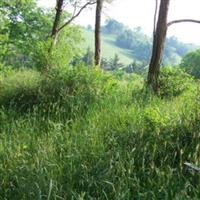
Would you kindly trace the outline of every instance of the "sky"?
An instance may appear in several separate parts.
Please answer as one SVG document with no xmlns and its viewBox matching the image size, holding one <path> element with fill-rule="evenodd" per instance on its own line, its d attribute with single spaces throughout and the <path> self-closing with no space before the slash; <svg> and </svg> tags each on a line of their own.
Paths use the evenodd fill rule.
<svg viewBox="0 0 200 200">
<path fill-rule="evenodd" d="M 105 5 L 103 11 L 103 21 L 108 18 L 113 18 L 119 21 L 132 28 L 140 26 L 147 35 L 152 35 L 153 24 L 153 20 L 155 5 L 155 0 L 114 0 L 111 5 Z M 168 21 L 185 18 L 196 19 L 200 20 L 200 11 L 199 13 L 200 5 L 200 0 L 171 0 L 169 12 Z M 170 26 L 168 30 L 168 36 L 174 35 L 181 41 L 189 43 L 194 43 L 200 45 L 200 24 L 188 23 L 181 23 Z M 75 21 L 75 23 L 80 24 L 86 26 L 89 24 L 93 25 L 94 23 L 95 9 L 86 9 Z M 56 0 L 39 0 L 39 5 L 45 7 L 55 7 Z"/>
</svg>

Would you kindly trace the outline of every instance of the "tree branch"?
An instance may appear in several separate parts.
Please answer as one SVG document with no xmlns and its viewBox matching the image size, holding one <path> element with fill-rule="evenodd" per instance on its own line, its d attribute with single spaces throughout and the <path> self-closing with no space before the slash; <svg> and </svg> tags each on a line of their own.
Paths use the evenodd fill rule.
<svg viewBox="0 0 200 200">
<path fill-rule="evenodd" d="M 87 6 L 92 5 L 96 3 L 96 1 L 92 1 L 94 2 L 88 2 L 82 6 L 76 14 L 75 14 L 66 22 L 58 29 L 58 32 L 60 32 L 64 27 L 68 25 L 77 17 L 81 14 L 81 13 Z"/>
<path fill-rule="evenodd" d="M 174 24 L 178 23 L 189 22 L 196 23 L 200 24 L 200 20 L 186 19 L 182 19 L 178 20 L 174 20 L 168 23 L 167 26 L 168 27 Z"/>
<path fill-rule="evenodd" d="M 76 12 L 77 8 L 77 1 L 75 1 L 74 6 L 74 8 L 72 16 L 74 16 Z"/>
<path fill-rule="evenodd" d="M 56 2 L 56 6 L 55 10 L 56 8 L 56 13 L 52 29 L 51 36 L 52 38 L 55 37 L 58 31 L 57 32 L 59 25 L 62 13 L 64 0 L 57 0 Z"/>
</svg>

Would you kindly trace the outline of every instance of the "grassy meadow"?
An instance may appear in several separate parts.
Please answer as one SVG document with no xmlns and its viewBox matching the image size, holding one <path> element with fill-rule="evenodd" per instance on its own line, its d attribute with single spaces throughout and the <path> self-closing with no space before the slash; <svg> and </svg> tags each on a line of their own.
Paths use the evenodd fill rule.
<svg viewBox="0 0 200 200">
<path fill-rule="evenodd" d="M 149 200 L 153 199 L 168 200 L 195 200 L 200 199 L 200 175 L 189 171 L 184 168 L 184 162 L 190 162 L 200 166 L 200 106 L 199 83 L 183 73 L 182 78 L 179 71 L 174 73 L 172 69 L 166 70 L 163 74 L 161 82 L 161 95 L 156 97 L 146 90 L 144 80 L 139 76 L 133 75 L 115 76 L 108 73 L 104 73 L 97 69 L 88 69 L 79 67 L 62 70 L 55 70 L 47 76 L 33 70 L 12 70 L 1 73 L 0 80 L 0 199 L 5 200 L 41 199 L 102 200 Z"/>
<path fill-rule="evenodd" d="M 101 35 L 102 49 L 102 57 L 105 58 L 109 59 L 114 58 L 114 57 L 116 53 L 119 57 L 119 61 L 124 64 L 127 65 L 133 62 L 133 56 L 130 50 L 118 47 L 115 43 L 116 36 L 114 35 L 103 34 Z M 85 51 L 88 47 L 91 48 L 94 52 L 94 35 L 93 31 L 90 31 L 86 29 L 82 29 L 82 33 L 83 35 L 84 41 L 82 44 L 83 49 L 85 49 Z"/>
</svg>

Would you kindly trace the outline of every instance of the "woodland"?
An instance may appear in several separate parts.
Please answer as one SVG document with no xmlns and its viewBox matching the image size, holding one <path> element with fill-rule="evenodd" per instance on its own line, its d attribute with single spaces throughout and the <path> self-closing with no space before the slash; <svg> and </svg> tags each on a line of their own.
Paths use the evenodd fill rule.
<svg viewBox="0 0 200 200">
<path fill-rule="evenodd" d="M 168 15 L 170 8 L 170 0 L 155 0 L 151 2 L 155 5 L 155 13 L 152 17 L 153 24 L 152 37 L 146 35 L 140 27 L 130 28 L 114 19 L 107 19 L 103 25 L 102 20 L 103 8 L 116 0 L 56 0 L 54 9 L 41 8 L 36 0 L 0 0 L 0 200 L 135 200 L 200 200 L 200 47 L 195 44 L 187 44 L 180 41 L 175 37 L 167 37 L 167 31 L 178 23 L 184 23 L 187 28 L 187 23 L 200 23 L 200 19 L 176 19 L 168 22 Z M 91 8 L 95 8 L 95 22 L 94 26 L 83 27 L 74 23 L 75 19 L 81 17 L 82 12 Z"/>
</svg>

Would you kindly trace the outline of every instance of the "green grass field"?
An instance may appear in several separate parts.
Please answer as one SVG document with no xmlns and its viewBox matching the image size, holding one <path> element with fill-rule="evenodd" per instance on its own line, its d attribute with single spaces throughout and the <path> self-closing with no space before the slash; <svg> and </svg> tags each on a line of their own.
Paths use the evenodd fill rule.
<svg viewBox="0 0 200 200">
<path fill-rule="evenodd" d="M 109 58 L 113 58 L 116 53 L 119 56 L 120 62 L 124 64 L 128 64 L 132 63 L 134 59 L 131 55 L 131 52 L 132 51 L 121 48 L 120 48 L 115 45 L 115 36 L 108 35 L 102 34 L 102 57 L 109 59 Z M 82 29 L 83 36 L 85 40 L 83 43 L 83 48 L 86 49 L 89 47 L 94 51 L 94 33 L 91 31 L 84 29 Z"/>
<path fill-rule="evenodd" d="M 0 169 L 0 199 L 5 200 L 56 200 L 165 200 L 200 200 L 200 175 L 185 170 L 184 162 L 190 162 L 200 166 L 200 108 L 198 83 L 187 78 L 183 80 L 178 78 L 180 73 L 175 76 L 171 72 L 170 80 L 166 77 L 167 82 L 162 84 L 165 92 L 162 98 L 151 95 L 148 91 L 143 89 L 143 79 L 138 76 L 125 76 L 120 80 L 112 75 L 103 73 L 96 69 L 91 70 L 77 67 L 54 72 L 47 78 L 38 72 L 31 70 L 16 70 L 0 76 Z M 174 96 L 167 96 L 172 90 Z M 175 88 L 171 81 L 175 82 Z"/>
</svg>

